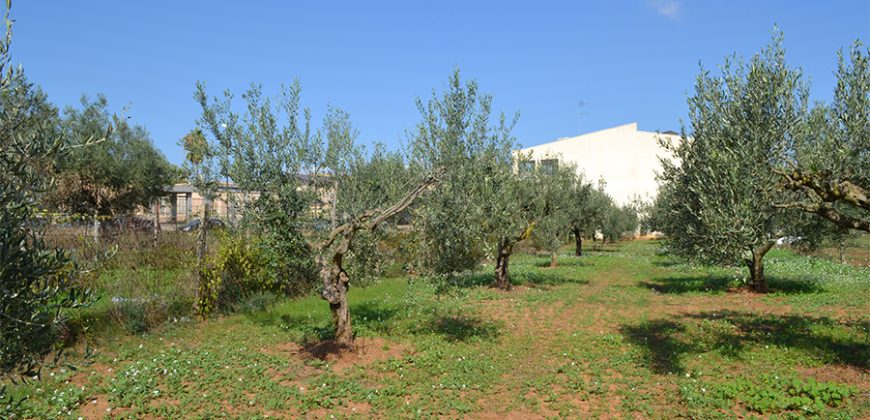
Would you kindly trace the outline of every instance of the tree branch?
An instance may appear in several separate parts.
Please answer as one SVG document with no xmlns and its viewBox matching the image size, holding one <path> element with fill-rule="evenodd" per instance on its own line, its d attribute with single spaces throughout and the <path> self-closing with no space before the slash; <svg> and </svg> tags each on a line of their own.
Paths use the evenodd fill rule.
<svg viewBox="0 0 870 420">
<path fill-rule="evenodd" d="M 781 208 L 789 208 L 798 209 L 807 212 L 814 213 L 832 222 L 842 228 L 860 230 L 870 232 L 870 220 L 861 219 L 845 215 L 839 212 L 826 203 L 783 203 L 781 204 L 774 204 L 774 207 Z"/>
<path fill-rule="evenodd" d="M 378 210 L 369 210 L 364 212 L 353 219 L 333 229 L 330 233 L 326 240 L 319 245 L 318 249 L 323 250 L 332 245 L 337 238 L 351 234 L 361 229 L 374 230 L 383 222 L 408 208 L 416 199 L 429 190 L 440 181 L 443 170 L 438 170 L 433 174 L 424 179 L 416 188 L 410 191 L 403 197 L 393 205 L 387 208 Z"/>
<path fill-rule="evenodd" d="M 785 179 L 784 188 L 794 191 L 811 191 L 817 195 L 823 202 L 832 203 L 839 201 L 843 201 L 865 210 L 870 211 L 870 198 L 867 191 L 862 187 L 848 180 L 840 180 L 832 182 L 827 182 L 825 174 L 813 172 L 808 173 L 796 168 L 790 172 L 776 171 Z"/>
</svg>

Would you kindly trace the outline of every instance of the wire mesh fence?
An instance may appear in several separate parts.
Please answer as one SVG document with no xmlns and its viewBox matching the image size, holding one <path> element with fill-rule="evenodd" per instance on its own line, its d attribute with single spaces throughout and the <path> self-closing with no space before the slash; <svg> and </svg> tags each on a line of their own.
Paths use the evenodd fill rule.
<svg viewBox="0 0 870 420">
<path fill-rule="evenodd" d="M 195 231 L 183 231 L 165 223 L 155 232 L 153 220 L 135 216 L 93 218 L 82 215 L 60 215 L 61 217 L 42 218 L 39 228 L 46 243 L 68 252 L 81 271 L 80 281 L 93 292 L 94 302 L 88 307 L 75 313 L 71 321 L 81 328 L 121 328 L 132 333 L 141 333 L 168 322 L 182 322 L 191 318 L 196 289 Z"/>
</svg>

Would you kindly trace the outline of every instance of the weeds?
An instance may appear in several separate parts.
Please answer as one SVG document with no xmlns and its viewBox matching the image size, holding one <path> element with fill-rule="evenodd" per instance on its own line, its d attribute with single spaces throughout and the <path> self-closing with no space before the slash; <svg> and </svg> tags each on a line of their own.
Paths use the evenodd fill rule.
<svg viewBox="0 0 870 420">
<path fill-rule="evenodd" d="M 704 418 L 750 416 L 862 418 L 870 413 L 867 395 L 870 327 L 865 292 L 870 279 L 865 268 L 839 268 L 825 261 L 810 263 L 789 251 L 775 250 L 767 266 L 773 278 L 806 283 L 811 276 L 818 289 L 797 288 L 767 296 L 743 293 L 727 270 L 659 264 L 670 257 L 657 254 L 654 242 L 634 242 L 621 245 L 616 252 L 589 253 L 578 264 L 563 256 L 564 266 L 553 269 L 537 266 L 543 258 L 517 255 L 513 272 L 519 287 L 507 294 L 487 287 L 488 271 L 471 274 L 471 281 L 445 294 L 424 278 L 389 278 L 350 291 L 351 308 L 359 340 L 385 339 L 361 352 L 342 355 L 338 362 L 306 353 L 304 343 L 320 345 L 331 337 L 330 309 L 315 296 L 290 300 L 259 293 L 238 302 L 237 312 L 199 323 L 176 323 L 135 336 L 102 336 L 93 365 L 61 373 L 56 367 L 40 381 L 8 385 L 8 395 L 16 400 L 27 397 L 16 410 L 19 416 L 40 418 L 89 416 L 99 407 L 99 416 L 140 417 L 257 417 L 281 415 L 291 417 L 453 417 L 491 415 L 533 417 L 588 417 L 609 416 L 665 418 L 684 417 Z M 728 279 L 728 287 L 704 287 L 709 278 Z M 136 292 L 136 296 L 160 289 L 157 275 L 153 285 Z M 650 284 L 670 287 L 670 291 L 653 289 Z"/>
</svg>

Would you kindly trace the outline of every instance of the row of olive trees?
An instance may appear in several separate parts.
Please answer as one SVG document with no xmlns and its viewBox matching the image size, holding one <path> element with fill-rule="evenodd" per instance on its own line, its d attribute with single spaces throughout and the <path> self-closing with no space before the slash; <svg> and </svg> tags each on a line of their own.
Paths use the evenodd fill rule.
<svg viewBox="0 0 870 420">
<path fill-rule="evenodd" d="M 369 150 L 356 143 L 357 134 L 346 112 L 330 107 L 320 128 L 312 130 L 310 112 L 300 107 L 300 90 L 298 82 L 283 88 L 278 99 L 265 98 L 257 85 L 243 94 L 244 110 L 237 113 L 231 92 L 215 99 L 207 96 L 204 84 L 197 85 L 195 97 L 203 109 L 198 128 L 183 138 L 191 181 L 208 196 L 219 178 L 228 177 L 252 197 L 246 205 L 240 229 L 269 238 L 267 246 L 281 249 L 279 264 L 287 265 L 287 277 L 318 277 L 321 297 L 329 303 L 334 319 L 336 343 L 351 346 L 353 338 L 347 295 L 350 284 L 372 273 L 382 255 L 370 244 L 381 236 L 392 218 L 401 214 L 412 220 L 421 243 L 420 264 L 427 274 L 450 276 L 476 267 L 486 254 L 496 261 L 493 286 L 510 289 L 509 262 L 516 244 L 536 233 L 554 253 L 573 230 L 579 235 L 607 230 L 609 213 L 619 212 L 602 190 L 590 187 L 571 165 L 527 171 L 516 170 L 516 142 L 511 131 L 516 120 L 502 116 L 493 123 L 490 96 L 479 93 L 476 82 L 463 83 L 457 70 L 442 94 L 434 93 L 428 102 L 417 101 L 423 119 L 409 135 L 408 146 L 404 152 L 389 152 L 380 144 Z M 200 251 L 200 284 L 196 310 L 203 315 L 214 309 L 222 278 L 210 274 Z M 624 231 L 610 234 L 611 239 L 636 228 L 620 221 L 610 223 Z M 202 223 L 201 234 L 206 235 L 207 224 Z"/>
<path fill-rule="evenodd" d="M 826 237 L 848 235 L 850 230 L 870 231 L 870 74 L 868 51 L 856 42 L 848 55 L 840 54 L 833 105 L 808 103 L 809 88 L 800 71 L 786 65 L 781 35 L 777 35 L 771 44 L 746 63 L 736 59 L 728 59 L 717 77 L 702 69 L 689 102 L 691 130 L 684 129 L 681 142 L 663 145 L 673 152 L 675 161 L 665 161 L 660 190 L 652 214 L 656 227 L 667 234 L 670 248 L 680 255 L 706 262 L 724 264 L 744 264 L 749 270 L 749 286 L 760 293 L 769 289 L 764 274 L 763 258 L 780 237 L 792 237 L 811 246 Z"/>
</svg>

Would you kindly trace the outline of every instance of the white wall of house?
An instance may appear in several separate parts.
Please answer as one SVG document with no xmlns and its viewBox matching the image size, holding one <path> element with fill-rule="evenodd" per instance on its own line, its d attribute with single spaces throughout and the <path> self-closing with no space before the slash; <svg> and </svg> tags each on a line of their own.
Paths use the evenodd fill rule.
<svg viewBox="0 0 870 420">
<path fill-rule="evenodd" d="M 639 130 L 636 122 L 573 137 L 562 138 L 552 142 L 521 149 L 523 155 L 531 153 L 531 158 L 539 164 L 541 160 L 556 158 L 561 162 L 571 162 L 577 165 L 578 173 L 583 173 L 587 180 L 594 182 L 603 178 L 606 182 L 605 190 L 622 206 L 637 197 L 650 202 L 655 197 L 657 190 L 656 174 L 661 171 L 660 157 L 671 159 L 670 153 L 658 145 L 657 138 L 662 138 L 670 142 L 678 140 L 680 136 Z"/>
</svg>

